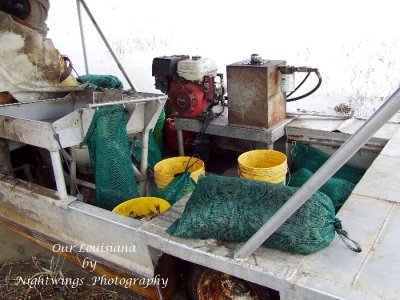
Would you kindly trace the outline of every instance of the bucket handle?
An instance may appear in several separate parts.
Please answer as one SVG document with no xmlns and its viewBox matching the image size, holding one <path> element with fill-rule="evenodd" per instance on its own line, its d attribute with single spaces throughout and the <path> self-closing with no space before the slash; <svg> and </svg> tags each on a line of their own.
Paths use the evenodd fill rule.
<svg viewBox="0 0 400 300">
<path fill-rule="evenodd" d="M 289 167 L 287 166 L 288 180 L 286 185 L 289 185 L 291 180 L 291 173 Z"/>
<path fill-rule="evenodd" d="M 188 161 L 185 168 L 184 172 L 186 172 L 195 164 L 200 160 L 200 158 L 198 154 L 194 154 L 196 155 L 192 155 Z M 197 160 L 189 166 L 189 164 L 192 159 L 193 158 L 197 158 Z"/>
</svg>

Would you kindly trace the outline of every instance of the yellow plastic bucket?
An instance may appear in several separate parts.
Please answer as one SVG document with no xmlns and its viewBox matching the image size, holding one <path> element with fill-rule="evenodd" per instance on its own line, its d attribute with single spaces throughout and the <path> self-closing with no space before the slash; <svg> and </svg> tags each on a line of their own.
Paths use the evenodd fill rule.
<svg viewBox="0 0 400 300">
<path fill-rule="evenodd" d="M 165 200 L 160 198 L 154 197 L 138 197 L 140 198 L 135 198 L 124 202 L 115 207 L 112 211 L 119 214 L 137 219 L 141 219 L 146 218 L 150 219 L 155 216 L 164 213 L 171 205 Z"/>
<path fill-rule="evenodd" d="M 165 159 L 157 163 L 154 167 L 154 179 L 156 184 L 158 188 L 164 188 L 174 179 L 175 175 L 179 174 L 184 172 L 187 167 L 189 167 L 189 172 L 191 173 L 191 177 L 196 183 L 199 176 L 205 174 L 205 169 L 204 162 L 197 158 L 193 157 L 179 156 L 181 157 L 176 157 Z"/>
<path fill-rule="evenodd" d="M 241 154 L 238 158 L 239 174 L 241 178 L 253 179 L 256 180 L 265 181 L 273 183 L 279 183 L 286 184 L 287 163 L 287 159 L 286 155 L 278 151 L 272 150 L 253 150 Z"/>
</svg>

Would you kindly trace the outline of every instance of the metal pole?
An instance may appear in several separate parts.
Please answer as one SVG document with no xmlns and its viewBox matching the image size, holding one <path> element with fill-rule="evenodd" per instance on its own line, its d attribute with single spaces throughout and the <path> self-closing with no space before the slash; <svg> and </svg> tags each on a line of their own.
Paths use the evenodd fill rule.
<svg viewBox="0 0 400 300">
<path fill-rule="evenodd" d="M 66 188 L 61 159 L 60 152 L 58 151 L 50 151 L 50 153 L 52 164 L 55 179 L 57 188 L 58 195 L 60 199 L 64 199 L 68 196 Z"/>
<path fill-rule="evenodd" d="M 141 160 L 140 172 L 141 176 L 140 181 L 140 195 L 142 196 L 146 196 L 147 175 L 148 167 L 148 152 L 149 146 L 148 148 L 150 130 L 147 128 L 145 128 L 142 139 Z"/>
<path fill-rule="evenodd" d="M 263 225 L 245 244 L 236 251 L 234 257 L 238 259 L 242 259 L 246 258 L 251 254 L 266 240 L 294 213 L 333 175 L 370 139 L 378 129 L 384 125 L 394 114 L 400 110 L 400 87 L 393 94 L 364 124 L 361 128 L 350 137 L 308 181 Z"/>
<path fill-rule="evenodd" d="M 79 24 L 81 39 L 82 46 L 84 59 L 85 66 L 85 70 L 86 74 L 89 74 L 88 62 L 87 58 L 87 54 L 86 50 L 84 33 L 83 26 L 82 18 L 81 13 L 80 0 L 76 0 L 79 23 Z"/>
<path fill-rule="evenodd" d="M 178 148 L 179 152 L 179 156 L 183 156 L 185 155 L 184 151 L 184 147 L 183 132 L 181 129 L 177 129 Z"/>
<path fill-rule="evenodd" d="M 77 189 L 76 185 L 77 175 L 77 164 L 76 151 L 75 147 L 71 147 L 71 160 L 69 161 L 70 165 L 70 195 L 75 196 L 77 195 Z"/>
<path fill-rule="evenodd" d="M 156 96 L 158 97 L 153 97 L 142 99 L 136 99 L 138 100 L 128 98 L 124 100 L 112 101 L 97 103 L 92 104 L 88 104 L 88 107 L 91 108 L 95 108 L 113 105 L 120 104 L 135 104 L 140 103 L 151 102 L 156 101 L 163 100 L 167 99 L 167 96 Z"/>
<path fill-rule="evenodd" d="M 118 67 L 122 73 L 133 91 L 136 91 L 136 89 L 119 61 L 115 54 L 104 35 L 93 16 L 90 11 L 84 0 L 77 0 L 82 4 L 93 24 L 97 30 L 102 39 L 109 51 L 112 56 Z"/>
</svg>

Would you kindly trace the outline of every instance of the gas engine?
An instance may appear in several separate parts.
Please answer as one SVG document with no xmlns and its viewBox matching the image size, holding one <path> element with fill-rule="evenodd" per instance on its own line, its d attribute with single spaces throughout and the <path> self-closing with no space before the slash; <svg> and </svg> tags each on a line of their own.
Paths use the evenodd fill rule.
<svg viewBox="0 0 400 300">
<path fill-rule="evenodd" d="M 207 110 L 221 102 L 225 93 L 226 89 L 223 83 L 223 74 L 217 74 L 217 67 L 214 61 L 208 58 L 204 58 L 197 56 L 190 57 L 186 55 L 177 55 L 173 56 L 166 56 L 154 58 L 152 66 L 152 74 L 155 78 L 155 87 L 164 93 L 168 94 L 171 108 L 181 116 L 186 117 L 196 117 L 201 115 Z"/>
</svg>

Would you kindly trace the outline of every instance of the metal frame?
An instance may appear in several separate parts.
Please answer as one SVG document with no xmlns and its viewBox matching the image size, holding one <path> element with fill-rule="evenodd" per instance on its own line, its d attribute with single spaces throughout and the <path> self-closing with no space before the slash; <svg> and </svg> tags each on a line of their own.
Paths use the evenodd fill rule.
<svg viewBox="0 0 400 300">
<path fill-rule="evenodd" d="M 288 118 L 269 128 L 259 128 L 257 127 L 232 125 L 228 124 L 228 108 L 225 113 L 218 118 L 211 121 L 204 132 L 207 134 L 227 137 L 268 143 L 268 149 L 273 149 L 274 142 L 285 135 L 285 128 L 287 124 L 291 122 L 294 118 Z M 184 156 L 184 150 L 182 130 L 198 132 L 202 129 L 203 125 L 201 121 L 195 119 L 176 117 L 175 120 L 175 126 L 177 130 L 178 143 L 179 155 Z"/>
<path fill-rule="evenodd" d="M 80 5 L 78 4 L 82 4 L 88 16 L 91 20 L 96 29 L 113 58 L 118 67 L 123 75 L 127 81 L 132 90 L 133 91 L 137 91 L 123 67 L 121 63 L 119 61 L 116 55 L 108 42 L 99 26 L 94 18 L 85 1 L 83 0 L 77 0 L 77 6 L 79 21 L 81 35 L 82 45 L 84 53 L 85 63 L 86 72 L 88 72 L 88 68 L 86 55 L 86 51 L 85 40 L 83 32 L 83 24 L 81 18 L 80 9 Z"/>
<path fill-rule="evenodd" d="M 57 189 L 58 197 L 65 200 L 68 196 L 62 164 L 61 151 L 70 165 L 70 192 L 74 196 L 76 192 L 76 184 L 87 184 L 76 178 L 76 161 L 74 151 L 69 155 L 65 152 L 64 148 L 77 146 L 82 142 L 93 117 L 95 108 L 112 105 L 124 105 L 128 112 L 127 123 L 127 130 L 128 134 L 143 132 L 140 172 L 134 168 L 140 183 L 140 195 L 146 195 L 148 161 L 148 146 L 149 132 L 154 127 L 167 99 L 167 96 L 147 93 L 132 93 L 125 95 L 120 92 L 109 96 L 105 91 L 104 97 L 107 101 L 93 104 L 94 98 L 103 99 L 99 93 L 94 94 L 92 100 L 85 94 L 78 94 L 61 99 L 54 99 L 23 104 L 8 105 L 0 107 L 0 121 L 4 124 L 0 129 L 0 137 L 11 140 L 47 149 L 50 153 Z"/>
</svg>

